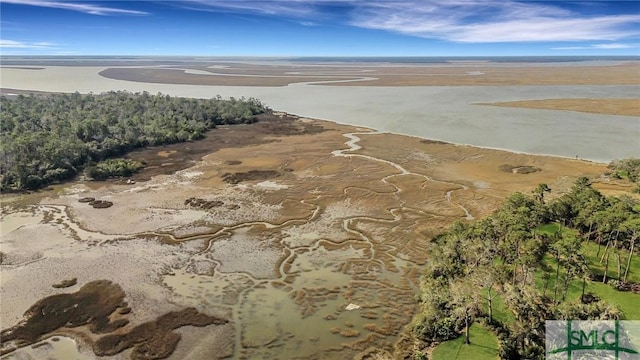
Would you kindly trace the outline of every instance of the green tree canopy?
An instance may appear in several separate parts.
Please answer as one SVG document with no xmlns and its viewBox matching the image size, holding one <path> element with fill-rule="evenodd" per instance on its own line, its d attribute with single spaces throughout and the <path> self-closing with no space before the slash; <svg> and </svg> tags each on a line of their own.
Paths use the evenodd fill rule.
<svg viewBox="0 0 640 360">
<path fill-rule="evenodd" d="M 218 125 L 248 123 L 255 122 L 255 115 L 269 110 L 258 100 L 253 98 L 230 99 L 224 100 L 219 97 L 211 99 L 197 99 L 174 97 L 162 94 L 136 93 L 120 91 L 97 95 L 65 94 L 35 95 L 0 98 L 2 111 L 0 151 L 0 187 L 4 190 L 34 189 L 55 181 L 66 179 L 73 176 L 89 162 L 97 162 L 112 157 L 121 155 L 133 149 L 145 146 L 196 140 L 204 136 L 204 132 Z"/>
</svg>

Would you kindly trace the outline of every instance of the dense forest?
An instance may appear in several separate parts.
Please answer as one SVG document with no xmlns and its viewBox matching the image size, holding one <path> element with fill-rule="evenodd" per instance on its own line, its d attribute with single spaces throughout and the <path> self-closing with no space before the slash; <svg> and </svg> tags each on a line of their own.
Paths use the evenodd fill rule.
<svg viewBox="0 0 640 360">
<path fill-rule="evenodd" d="M 268 110 L 261 102 L 253 98 L 224 100 L 219 97 L 211 99 L 198 99 L 171 97 L 167 95 L 119 91 L 104 93 L 99 95 L 61 94 L 18 96 L 14 98 L 2 97 L 0 103 L 2 111 L 0 151 L 0 186 L 3 191 L 36 189 L 50 183 L 70 178 L 84 168 L 90 168 L 90 172 L 101 178 L 111 175 L 110 168 L 115 171 L 113 175 L 125 174 L 139 168 L 139 164 L 112 161 L 103 165 L 99 162 L 140 147 L 195 140 L 203 137 L 205 132 L 217 125 L 228 124 L 250 123 L 255 121 L 255 115 Z"/>
<path fill-rule="evenodd" d="M 640 201 L 627 196 L 606 197 L 592 187 L 587 178 L 579 178 L 568 193 L 550 201 L 545 197 L 552 189 L 542 183 L 529 195 L 516 193 L 507 198 L 501 207 L 489 217 L 472 223 L 457 222 L 447 231 L 432 240 L 432 255 L 421 284 L 420 311 L 412 323 L 413 336 L 423 343 L 423 347 L 462 336 L 469 344 L 469 328 L 474 321 L 481 322 L 496 335 L 499 341 L 499 357 L 503 359 L 544 359 L 545 319 L 623 319 L 627 316 L 637 317 L 639 295 L 623 295 L 620 291 L 640 291 L 639 278 L 633 266 L 639 264 L 634 256 L 640 232 Z M 427 358 L 427 352 L 416 351 L 414 358 Z M 629 299 L 626 310 L 622 310 L 624 296 Z M 600 293 L 585 291 L 590 288 L 601 289 Z"/>
</svg>

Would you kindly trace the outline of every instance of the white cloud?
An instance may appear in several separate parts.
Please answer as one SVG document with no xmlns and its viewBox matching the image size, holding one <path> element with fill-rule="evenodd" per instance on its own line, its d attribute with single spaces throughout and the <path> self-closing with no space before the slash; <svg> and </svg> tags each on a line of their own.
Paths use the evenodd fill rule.
<svg viewBox="0 0 640 360">
<path fill-rule="evenodd" d="M 55 44 L 47 42 L 26 42 L 11 40 L 0 39 L 0 48 L 19 49 L 49 49 L 55 46 Z"/>
<path fill-rule="evenodd" d="M 82 3 L 73 3 L 57 1 L 39 0 L 1 0 L 5 3 L 34 6 L 64 9 L 81 12 L 94 15 L 111 15 L 115 14 L 132 15 L 147 15 L 148 13 L 142 11 L 122 9 L 118 8 L 106 7 L 98 5 Z"/>
<path fill-rule="evenodd" d="M 601 49 L 621 49 L 632 48 L 636 48 L 639 46 L 636 44 L 631 44 L 615 43 L 612 43 L 608 44 L 599 44 L 593 45 L 594 48 Z"/>
<path fill-rule="evenodd" d="M 346 20 L 349 24 L 358 27 L 382 30 L 420 37 L 460 42 L 472 42 L 476 43 L 497 42 L 574 41 L 612 41 L 639 35 L 640 14 L 609 15 L 589 16 L 562 8 L 551 2 L 521 2 L 514 0 L 272 0 L 264 1 L 242 0 L 184 0 L 179 4 L 195 9 L 213 11 L 247 12 L 293 18 L 302 24 L 335 18 L 335 14 L 324 12 L 324 5 L 339 6 L 348 13 Z M 634 31 L 628 29 L 635 25 Z"/>
<path fill-rule="evenodd" d="M 282 0 L 260 1 L 234 0 L 236 1 L 222 0 L 183 0 L 181 3 L 183 7 L 195 10 L 214 11 L 223 11 L 243 13 L 248 12 L 288 17 L 301 18 L 309 17 L 317 12 L 314 6 L 319 1 L 293 0 L 284 1 Z"/>
<path fill-rule="evenodd" d="M 585 16 L 551 5 L 535 3 L 521 3 L 509 0 L 499 1 L 457 0 L 447 2 L 431 0 L 422 1 L 411 0 L 409 1 L 373 2 L 362 5 L 355 14 L 352 24 L 360 27 L 384 30 L 426 38 L 433 38 L 459 42 L 513 42 L 615 40 L 638 35 L 638 30 L 629 31 L 629 26 L 640 23 L 640 14 L 618 15 Z"/>
<path fill-rule="evenodd" d="M 594 44 L 586 46 L 578 46 L 556 47 L 552 48 L 552 50 L 582 50 L 605 49 L 623 49 L 636 48 L 640 48 L 640 44 L 613 43 L 606 43 L 602 44 Z"/>
<path fill-rule="evenodd" d="M 242 14 L 250 13 L 277 16 L 287 18 L 292 21 L 301 25 L 309 27 L 319 25 L 316 21 L 318 17 L 323 16 L 323 13 L 318 9 L 317 5 L 332 3 L 349 3 L 356 0 L 269 0 L 265 1 L 243 0 L 227 1 L 217 0 L 183 0 L 176 4 L 183 8 L 194 10 L 217 12 L 225 12 Z"/>
</svg>

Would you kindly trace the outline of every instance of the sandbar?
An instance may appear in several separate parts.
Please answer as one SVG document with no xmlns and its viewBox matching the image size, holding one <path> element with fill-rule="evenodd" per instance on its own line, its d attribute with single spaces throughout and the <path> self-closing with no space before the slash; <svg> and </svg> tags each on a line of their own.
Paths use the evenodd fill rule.
<svg viewBox="0 0 640 360">
<path fill-rule="evenodd" d="M 620 115 L 640 117 L 640 98 L 620 99 L 610 99 L 578 98 L 576 99 L 553 99 L 531 100 L 504 102 L 485 104 L 488 105 L 510 107 L 529 108 L 555 110 L 564 110 L 590 113 L 614 115 Z"/>
</svg>

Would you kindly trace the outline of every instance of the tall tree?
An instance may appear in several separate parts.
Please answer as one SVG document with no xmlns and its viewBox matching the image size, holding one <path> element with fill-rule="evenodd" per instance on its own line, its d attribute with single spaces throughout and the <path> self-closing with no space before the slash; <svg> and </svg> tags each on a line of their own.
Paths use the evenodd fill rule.
<svg viewBox="0 0 640 360">
<path fill-rule="evenodd" d="M 463 319 L 464 324 L 465 344 L 470 344 L 470 336 L 469 329 L 474 318 L 479 310 L 479 298 L 480 298 L 478 289 L 468 277 L 464 277 L 451 284 L 450 288 L 451 300 L 451 304 L 453 307 L 453 313 L 458 317 Z"/>
<path fill-rule="evenodd" d="M 542 205 L 544 205 L 545 201 L 544 202 L 545 193 L 551 192 L 551 188 L 545 183 L 542 183 L 537 185 L 537 187 L 531 192 L 533 193 L 536 200 Z"/>
<path fill-rule="evenodd" d="M 631 261 L 635 250 L 635 246 L 638 239 L 640 235 L 640 214 L 635 213 L 630 217 L 621 225 L 621 229 L 628 233 L 628 240 L 629 252 L 624 273 L 623 277 L 623 281 L 627 283 L 627 278 L 629 271 L 631 267 Z"/>
<path fill-rule="evenodd" d="M 491 264 L 475 269 L 471 277 L 471 283 L 482 290 L 478 294 L 487 304 L 487 315 L 489 319 L 489 323 L 493 323 L 493 303 L 495 299 L 500 293 L 503 283 L 500 278 L 499 274 Z"/>
</svg>

